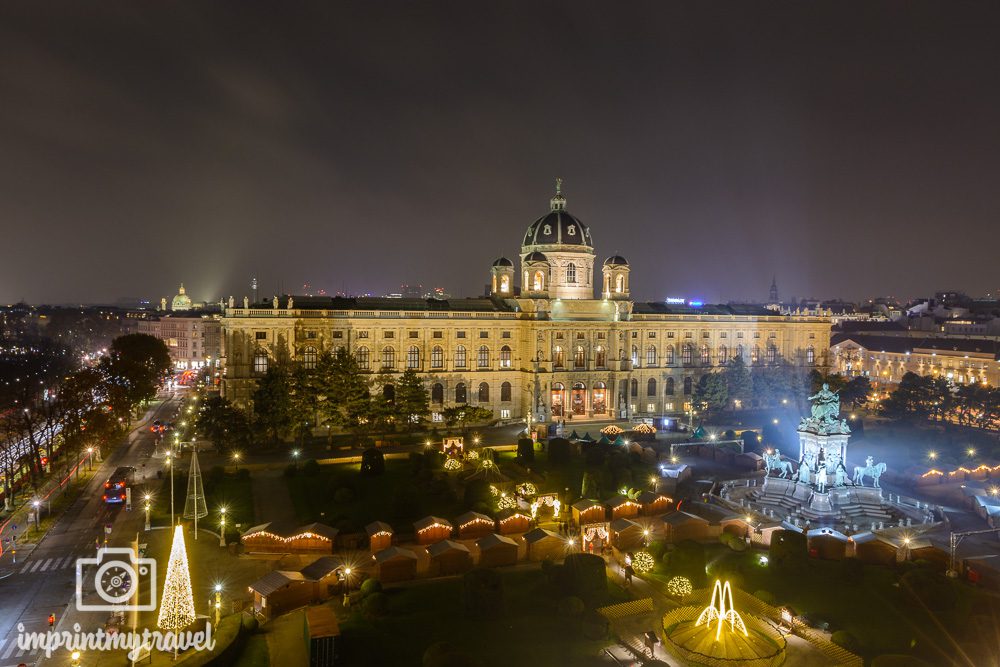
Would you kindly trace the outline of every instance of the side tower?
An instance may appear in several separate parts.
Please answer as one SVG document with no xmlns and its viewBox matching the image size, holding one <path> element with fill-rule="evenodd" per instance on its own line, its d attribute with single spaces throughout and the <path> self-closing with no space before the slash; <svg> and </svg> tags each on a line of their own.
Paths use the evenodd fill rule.
<svg viewBox="0 0 1000 667">
<path fill-rule="evenodd" d="M 602 269 L 603 279 L 602 298 L 626 300 L 630 299 L 629 275 L 630 269 L 628 262 L 619 255 L 614 255 L 604 261 Z"/>
<path fill-rule="evenodd" d="M 491 295 L 503 298 L 508 298 L 513 295 L 514 273 L 514 266 L 512 261 L 505 257 L 500 257 L 494 261 L 491 267 Z"/>
</svg>

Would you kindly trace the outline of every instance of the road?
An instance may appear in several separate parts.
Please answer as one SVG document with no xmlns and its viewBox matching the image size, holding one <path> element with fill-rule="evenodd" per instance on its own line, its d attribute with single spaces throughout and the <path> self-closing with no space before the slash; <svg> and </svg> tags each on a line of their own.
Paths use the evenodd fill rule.
<svg viewBox="0 0 1000 667">
<path fill-rule="evenodd" d="M 63 621 L 67 611 L 74 603 L 75 590 L 76 558 L 95 556 L 95 540 L 104 538 L 104 526 L 109 523 L 118 528 L 125 522 L 122 506 L 109 508 L 101 502 L 101 485 L 117 466 L 132 465 L 138 469 L 137 477 L 141 480 L 143 467 L 155 445 L 153 434 L 147 429 L 148 422 L 154 419 L 165 419 L 176 410 L 178 398 L 174 393 L 160 395 L 164 400 L 149 411 L 130 433 L 123 444 L 112 452 L 84 491 L 51 528 L 40 544 L 25 558 L 19 558 L 16 565 L 9 561 L 9 554 L 4 555 L 4 572 L 9 573 L 0 584 L 0 667 L 15 666 L 20 663 L 39 664 L 44 657 L 36 651 L 25 652 L 17 647 L 18 624 L 23 624 L 26 631 L 43 632 L 48 629 L 48 614 L 56 614 L 57 630 L 71 630 Z M 141 515 L 141 511 L 132 511 L 131 516 Z"/>
</svg>

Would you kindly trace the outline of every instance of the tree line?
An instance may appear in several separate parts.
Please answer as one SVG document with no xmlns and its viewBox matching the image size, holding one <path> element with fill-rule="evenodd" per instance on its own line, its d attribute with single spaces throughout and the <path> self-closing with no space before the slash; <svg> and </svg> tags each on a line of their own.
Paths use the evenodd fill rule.
<svg viewBox="0 0 1000 667">
<path fill-rule="evenodd" d="M 880 413 L 887 418 L 902 421 L 946 421 L 979 428 L 996 429 L 1000 426 L 1000 388 L 978 383 L 957 385 L 942 377 L 919 375 L 908 371 L 898 384 L 880 404 Z"/>
<path fill-rule="evenodd" d="M 9 374 L 12 367 L 18 368 L 19 379 L 5 384 L 4 408 L 0 416 L 0 471 L 3 475 L 4 495 L 9 498 L 17 475 L 35 488 L 45 470 L 44 462 L 53 460 L 57 448 L 78 459 L 86 447 L 96 447 L 128 429 L 137 410 L 153 398 L 172 367 L 169 353 L 163 341 L 146 334 L 130 334 L 114 339 L 106 355 L 93 364 L 80 365 L 77 356 L 67 354 L 65 348 L 44 346 L 37 349 L 32 359 L 22 359 L 13 366 L 1 364 L 3 375 Z"/>
<path fill-rule="evenodd" d="M 292 361 L 281 361 L 273 365 L 259 378 L 251 400 L 252 410 L 243 410 L 222 396 L 214 396 L 203 402 L 197 426 L 216 446 L 225 449 L 247 447 L 260 442 L 304 439 L 318 426 L 325 426 L 331 435 L 334 429 L 353 433 L 363 441 L 374 433 L 415 432 L 425 427 L 431 414 L 429 393 L 417 372 L 410 368 L 398 375 L 387 373 L 373 375 L 361 369 L 355 357 L 344 349 L 321 353 L 313 369 Z M 440 410 L 444 424 L 465 429 L 468 425 L 491 420 L 493 412 L 480 406 L 458 405 Z"/>
</svg>

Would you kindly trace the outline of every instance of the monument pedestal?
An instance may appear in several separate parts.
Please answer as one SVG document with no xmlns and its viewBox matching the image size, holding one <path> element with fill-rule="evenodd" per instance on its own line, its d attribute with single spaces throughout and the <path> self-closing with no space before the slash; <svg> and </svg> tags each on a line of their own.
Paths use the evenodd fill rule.
<svg viewBox="0 0 1000 667">
<path fill-rule="evenodd" d="M 829 493 L 824 493 L 814 492 L 811 501 L 809 505 L 811 510 L 826 514 L 833 513 L 833 506 L 832 506 Z"/>
</svg>

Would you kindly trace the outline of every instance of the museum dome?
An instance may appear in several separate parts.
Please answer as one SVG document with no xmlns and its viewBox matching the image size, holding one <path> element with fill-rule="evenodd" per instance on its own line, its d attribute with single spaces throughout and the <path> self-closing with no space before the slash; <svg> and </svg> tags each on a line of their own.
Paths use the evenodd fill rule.
<svg viewBox="0 0 1000 667">
<path fill-rule="evenodd" d="M 492 263 L 492 267 L 513 267 L 513 263 L 510 259 L 501 256 Z"/>
<path fill-rule="evenodd" d="M 536 251 L 529 254 L 524 258 L 524 262 L 545 262 L 549 260 L 544 253 Z"/>
<path fill-rule="evenodd" d="M 530 225 L 524 237 L 522 247 L 560 245 L 583 246 L 589 249 L 593 248 L 590 232 L 588 227 L 566 210 L 566 200 L 561 193 L 561 179 L 557 179 L 556 194 L 550 201 L 551 207 L 550 212 L 540 218 Z"/>
<path fill-rule="evenodd" d="M 184 311 L 192 309 L 192 302 L 189 296 L 187 296 L 183 284 L 181 284 L 177 295 L 173 297 L 171 304 L 171 311 Z"/>
<path fill-rule="evenodd" d="M 628 263 L 626 259 L 619 255 L 615 255 L 606 259 L 603 264 L 605 266 L 628 266 Z"/>
</svg>

